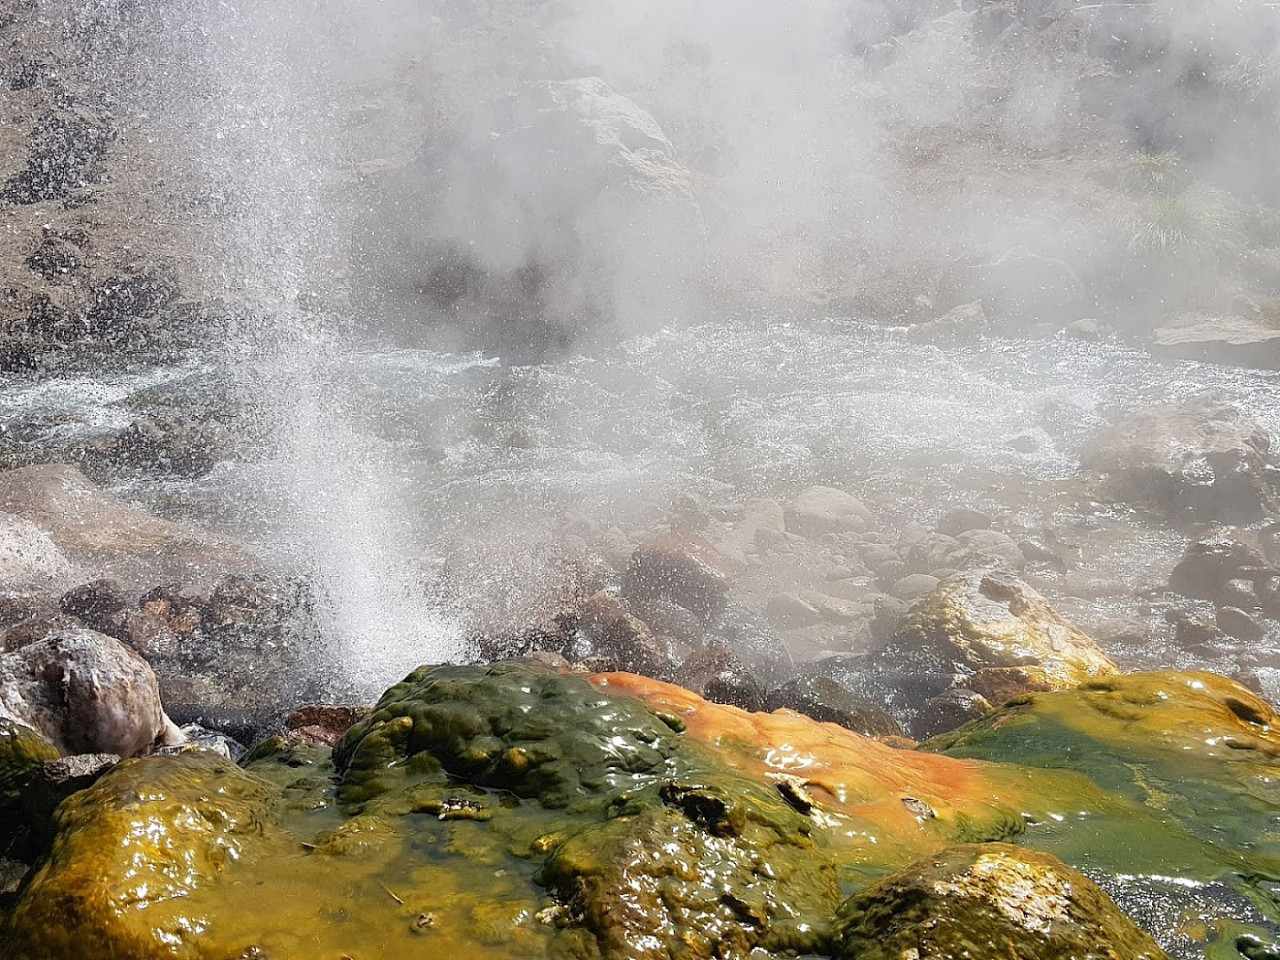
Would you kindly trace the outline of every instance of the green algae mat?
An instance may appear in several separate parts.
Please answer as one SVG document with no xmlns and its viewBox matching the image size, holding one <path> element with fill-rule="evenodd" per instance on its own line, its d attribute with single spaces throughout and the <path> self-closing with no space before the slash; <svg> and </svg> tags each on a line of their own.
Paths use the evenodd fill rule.
<svg viewBox="0 0 1280 960">
<path fill-rule="evenodd" d="M 572 676 L 517 661 L 489 666 L 421 668 L 392 689 L 332 752 L 304 741 L 279 739 L 260 744 L 239 766 L 207 752 L 126 761 L 58 808 L 52 839 L 0 921 L 0 956 L 22 960 L 398 960 L 402 958 L 744 958 L 827 956 L 845 960 L 989 958 L 1139 960 L 1169 956 L 1276 957 L 1267 926 L 1278 917 L 1270 881 L 1280 875 L 1280 741 L 1272 708 L 1233 683 L 1207 674 L 1115 675 L 1071 691 L 1019 699 L 990 717 L 915 750 L 899 749 L 783 710 L 766 716 L 706 703 L 685 690 L 630 675 Z"/>
</svg>

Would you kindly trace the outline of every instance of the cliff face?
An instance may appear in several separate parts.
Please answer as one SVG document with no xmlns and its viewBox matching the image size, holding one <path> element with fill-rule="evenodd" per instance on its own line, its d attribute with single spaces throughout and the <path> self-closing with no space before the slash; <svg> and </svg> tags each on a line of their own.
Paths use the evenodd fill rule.
<svg viewBox="0 0 1280 960">
<path fill-rule="evenodd" d="M 125 364 L 166 356 L 199 340 L 204 308 L 193 255 L 202 217 L 189 192 L 178 185 L 181 169 L 161 151 L 167 146 L 144 134 L 120 103 L 126 81 L 117 64 L 146 62 L 146 51 L 130 41 L 130 25 L 118 16 L 99 20 L 73 6 L 8 0 L 0 6 L 0 236 L 0 371 L 19 371 L 95 363 Z"/>
</svg>

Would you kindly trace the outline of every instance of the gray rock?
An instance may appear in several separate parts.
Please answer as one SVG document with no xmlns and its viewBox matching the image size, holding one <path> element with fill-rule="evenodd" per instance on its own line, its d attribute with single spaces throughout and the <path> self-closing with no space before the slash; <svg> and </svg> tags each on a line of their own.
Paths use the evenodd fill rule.
<svg viewBox="0 0 1280 960">
<path fill-rule="evenodd" d="M 911 574 L 897 581 L 890 590 L 891 595 L 905 602 L 913 601 L 930 593 L 940 584 L 940 578 L 927 574 Z"/>
<path fill-rule="evenodd" d="M 992 523 L 991 517 L 980 511 L 965 507 L 957 507 L 948 511 L 937 524 L 936 531 L 941 534 L 952 537 L 973 530 L 985 530 L 990 528 Z"/>
<path fill-rule="evenodd" d="M 805 490 L 785 508 L 785 521 L 787 531 L 815 541 L 827 534 L 860 533 L 871 527 L 871 514 L 861 502 L 846 492 L 831 487 L 815 486 Z"/>
<path fill-rule="evenodd" d="M 1277 504 L 1277 475 L 1270 456 L 1270 438 L 1258 424 L 1226 404 L 1205 397 L 1190 402 L 1147 407 L 1100 431 L 1081 451 L 1082 467 L 1107 477 L 1114 495 L 1124 501 L 1153 503 L 1175 516 L 1187 516 L 1206 521 L 1250 522 L 1276 513 Z"/>
<path fill-rule="evenodd" d="M 1216 620 L 1217 626 L 1227 635 L 1243 640 L 1254 642 L 1262 640 L 1265 636 L 1265 630 L 1246 612 L 1236 607 L 1222 606 L 1217 609 Z"/>
<path fill-rule="evenodd" d="M 128 757 L 144 751 L 156 744 L 181 742 L 181 735 L 162 708 L 156 675 L 142 658 L 114 638 L 87 629 L 63 631 L 0 657 L 0 715 L 38 731 L 64 754 L 107 753 Z"/>
</svg>

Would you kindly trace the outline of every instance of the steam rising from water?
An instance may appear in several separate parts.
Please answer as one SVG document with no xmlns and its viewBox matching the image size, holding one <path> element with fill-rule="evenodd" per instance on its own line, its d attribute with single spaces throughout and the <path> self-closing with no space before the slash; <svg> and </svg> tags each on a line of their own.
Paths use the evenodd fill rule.
<svg viewBox="0 0 1280 960">
<path fill-rule="evenodd" d="M 887 3 L 880 0 L 629 2 L 248 0 L 167 8 L 155 23 L 165 55 L 154 76 L 136 76 L 133 97 L 157 135 L 197 146 L 201 199 L 226 225 L 221 249 L 207 252 L 208 283 L 238 306 L 225 348 L 244 400 L 272 430 L 290 549 L 322 579 L 330 635 L 354 646 L 347 663 L 441 659 L 458 653 L 453 628 L 427 600 L 419 551 L 438 510 L 471 513 L 483 502 L 496 526 L 523 518 L 520 504 L 456 500 L 429 485 L 368 423 L 369 378 L 405 376 L 378 363 L 351 373 L 354 345 L 484 349 L 516 360 L 572 354 L 696 321 L 778 311 L 930 320 L 966 299 L 980 299 L 1009 332 L 1050 327 L 1094 313 L 1120 326 L 1167 311 L 1232 303 L 1230 269 L 1210 283 L 1187 265 L 1232 261 L 1237 230 L 1202 215 L 1179 193 L 1177 232 L 1162 232 L 1165 196 L 1133 186 L 1132 163 L 1175 146 L 1240 199 L 1209 197 L 1222 210 L 1266 197 L 1275 144 L 1275 56 L 1274 6 L 1238 2 L 1126 4 L 1027 3 L 1021 21 L 1000 13 L 1001 4 Z M 777 386 L 733 379 L 692 385 L 688 402 L 711 409 L 696 444 L 735 431 L 758 440 L 797 427 Z M 793 479 L 787 446 L 761 442 L 751 450 L 767 461 L 728 477 L 714 458 L 666 464 L 644 477 L 647 490 L 737 482 L 755 470 L 769 483 Z M 805 413 L 833 422 L 851 414 L 825 384 L 803 385 L 816 341 L 773 331 Z M 632 422 L 654 386 L 645 370 L 592 388 L 610 392 L 602 431 L 661 446 Z M 945 421 L 945 399 L 895 397 L 887 414 L 905 433 Z M 706 363 L 751 368 L 763 346 L 722 326 Z M 846 338 L 818 363 L 856 370 L 866 344 Z M 435 417 L 471 417 L 463 397 L 433 398 Z M 1135 251 L 1135 237 L 1181 236 L 1171 249 Z M 1091 56 L 1115 73 L 1102 85 L 1081 82 Z M 848 458 L 858 438 L 834 431 L 832 458 Z M 948 375 L 953 391 L 977 389 L 959 366 Z M 1250 90 L 1222 109 L 1229 80 Z M 549 435 L 571 429 L 550 404 Z M 637 469 L 636 449 L 618 451 L 623 471 Z M 1177 304 L 1172 278 L 1197 278 Z M 1180 82 L 1200 69 L 1206 86 Z M 699 390 L 732 390 L 732 402 Z M 869 363 L 874 378 L 895 372 Z"/>
</svg>

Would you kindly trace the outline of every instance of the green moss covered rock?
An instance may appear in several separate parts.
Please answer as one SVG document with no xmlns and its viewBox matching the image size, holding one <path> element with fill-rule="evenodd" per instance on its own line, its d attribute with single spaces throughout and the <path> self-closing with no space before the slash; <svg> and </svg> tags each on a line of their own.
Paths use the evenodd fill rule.
<svg viewBox="0 0 1280 960">
<path fill-rule="evenodd" d="M 17 724 L 0 722 L 0 857 L 25 855 L 29 830 L 22 798 L 24 791 L 36 776 L 44 762 L 59 758 L 60 752 L 40 735 L 28 728 Z"/>
<path fill-rule="evenodd" d="M 124 761 L 89 789 L 74 794 L 57 809 L 55 843 L 37 866 L 15 908 L 7 932 L 16 955 L 27 960 L 114 960 L 204 956 L 199 950 L 210 914 L 191 903 L 191 895 L 236 866 L 270 832 L 275 793 L 271 786 L 246 773 L 224 758 L 206 752 L 157 757 Z"/>
<path fill-rule="evenodd" d="M 995 843 L 952 847 L 881 880 L 844 903 L 839 911 L 837 956 L 842 960 L 967 960 L 978 957 L 1005 960 L 1167 960 L 1166 955 L 1150 937 L 1136 927 L 1092 881 L 1048 854 Z"/>
<path fill-rule="evenodd" d="M 1110 795 L 1157 815 L 1170 831 L 1194 837 L 1244 874 L 1264 872 L 1280 876 L 1280 718 L 1271 706 L 1234 681 L 1210 673 L 1163 671 L 1100 678 L 1071 691 L 1039 693 L 1019 698 L 992 715 L 923 744 L 921 748 L 956 756 L 1082 773 Z"/>
</svg>

